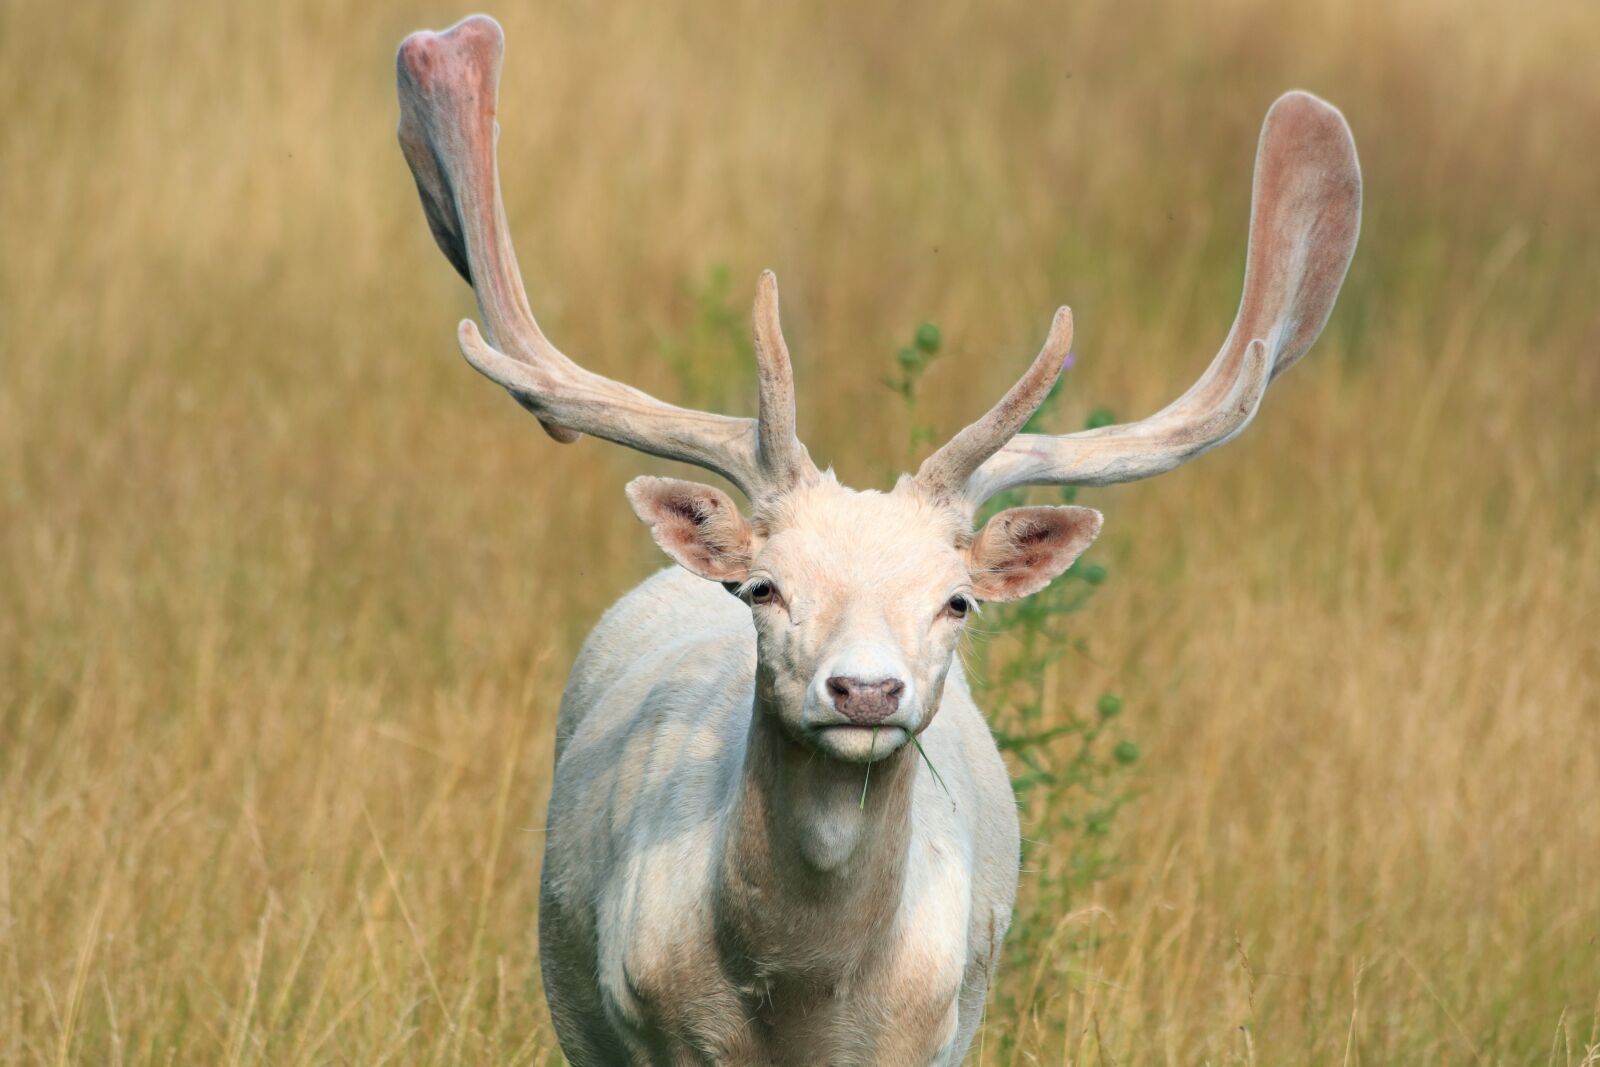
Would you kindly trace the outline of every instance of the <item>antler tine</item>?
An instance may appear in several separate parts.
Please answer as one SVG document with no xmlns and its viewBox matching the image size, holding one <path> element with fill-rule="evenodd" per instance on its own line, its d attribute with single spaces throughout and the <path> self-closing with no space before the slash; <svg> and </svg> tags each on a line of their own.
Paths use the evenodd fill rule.
<svg viewBox="0 0 1600 1067">
<path fill-rule="evenodd" d="M 991 410 L 964 429 L 924 461 L 914 479 L 918 487 L 931 496 L 942 497 L 960 493 L 974 472 L 1017 434 L 1045 399 L 1063 371 L 1072 344 L 1073 322 L 1070 309 L 1062 306 L 1055 314 L 1047 338 L 1031 366 Z"/>
<path fill-rule="evenodd" d="M 758 366 L 758 456 L 762 466 L 774 479 L 791 484 L 808 478 L 817 471 L 796 432 L 796 408 L 792 366 L 788 349 L 781 328 L 777 279 L 773 271 L 765 269 L 759 277 L 753 315 L 755 349 Z"/>
<path fill-rule="evenodd" d="M 416 182 L 430 229 L 443 254 L 475 290 L 491 344 L 505 348 L 527 363 L 548 359 L 551 347 L 532 316 L 510 239 L 494 164 L 495 108 L 504 36 L 495 20 L 475 15 L 442 34 L 418 32 L 403 40 L 397 55 L 397 78 L 401 102 L 400 143 Z M 542 418 L 541 425 L 558 441 L 573 442 L 581 435 Z"/>
<path fill-rule="evenodd" d="M 553 438 L 566 442 L 586 433 L 646 452 L 696 465 L 724 475 L 753 499 L 787 488 L 809 462 L 797 442 L 787 451 L 766 446 L 758 421 L 678 408 L 631 387 L 590 372 L 567 358 L 543 335 L 529 307 L 510 238 L 500 193 L 495 155 L 495 111 L 504 37 L 495 20 L 478 14 L 441 33 L 419 32 L 405 38 L 396 57 L 400 108 L 399 141 L 414 176 L 431 231 L 444 254 L 475 290 L 485 327 L 483 334 L 471 320 L 462 323 L 457 338 L 468 361 L 534 413 Z M 762 417 L 783 424 L 793 437 L 793 393 L 785 354 L 762 359 Z M 770 415 L 769 395 L 786 414 Z"/>
<path fill-rule="evenodd" d="M 1173 404 L 1143 421 L 1058 436 L 1020 434 L 972 474 L 963 493 L 972 508 L 1007 488 L 1040 484 L 1102 485 L 1135 480 L 1165 472 L 1231 439 L 1250 423 L 1270 382 L 1305 354 L 1327 322 L 1355 249 L 1361 212 L 1361 177 L 1354 142 L 1341 113 L 1325 102 L 1305 92 L 1290 92 L 1275 101 L 1263 124 L 1256 160 L 1249 245 L 1241 303 L 1229 335 L 1206 373 Z"/>
</svg>

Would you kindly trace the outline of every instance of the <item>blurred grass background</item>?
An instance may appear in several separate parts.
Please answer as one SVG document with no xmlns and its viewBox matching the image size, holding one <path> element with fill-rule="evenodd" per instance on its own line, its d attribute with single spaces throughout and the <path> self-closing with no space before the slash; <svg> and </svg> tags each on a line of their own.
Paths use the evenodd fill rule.
<svg viewBox="0 0 1600 1067">
<path fill-rule="evenodd" d="M 947 351 L 925 380 L 923 416 L 950 433 L 1012 382 L 1063 301 L 1079 323 L 1064 424 L 1102 402 L 1136 418 L 1186 387 L 1220 344 L 1237 301 L 1256 128 L 1279 91 L 1303 86 L 1338 103 L 1354 127 L 1368 187 L 1363 241 L 1328 332 L 1237 443 L 1165 478 L 1083 497 L 1109 517 L 1095 557 L 1113 576 L 1077 624 L 1090 649 L 1053 674 L 1048 698 L 1063 714 L 1113 688 L 1142 747 L 1137 801 L 1117 817 L 1117 867 L 1068 913 L 1031 916 L 1037 966 L 1003 974 L 975 1064 L 1593 1064 L 1600 1061 L 1600 309 L 1598 6 L 1386 2 L 699 4 L 673 3 L 507 3 L 501 155 L 509 211 L 536 311 L 556 342 L 594 368 L 678 400 L 704 279 L 725 263 L 742 304 L 762 266 L 778 270 L 812 454 L 863 486 L 908 463 L 909 416 L 882 384 L 896 346 L 922 318 L 942 324 Z M 554 707 L 575 645 L 605 605 L 662 562 L 627 510 L 620 485 L 643 461 L 592 441 L 561 449 L 455 355 L 452 330 L 471 298 L 433 247 L 393 136 L 392 50 L 403 34 L 468 12 L 424 3 L 0 4 L 0 1064 L 512 1064 L 557 1062 L 536 981 L 535 900 Z M 1063 874 L 1070 841 L 1034 840 L 1021 908 Z M 745 371 L 710 362 L 693 369 L 730 408 L 746 410 Z"/>
</svg>

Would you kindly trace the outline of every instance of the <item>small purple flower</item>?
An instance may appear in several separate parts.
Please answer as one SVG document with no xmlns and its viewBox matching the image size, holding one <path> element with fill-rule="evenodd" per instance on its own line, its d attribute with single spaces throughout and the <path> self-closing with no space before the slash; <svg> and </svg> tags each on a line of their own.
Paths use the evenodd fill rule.
<svg viewBox="0 0 1600 1067">
<path fill-rule="evenodd" d="M 1064 371 L 1074 366 L 1076 362 L 1075 352 L 1070 348 L 1062 363 L 1062 370 Z"/>
</svg>

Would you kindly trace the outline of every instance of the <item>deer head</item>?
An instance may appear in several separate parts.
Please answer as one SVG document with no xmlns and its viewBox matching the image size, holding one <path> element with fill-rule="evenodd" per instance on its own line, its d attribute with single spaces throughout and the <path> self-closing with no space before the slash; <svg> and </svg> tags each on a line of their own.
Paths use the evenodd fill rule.
<svg viewBox="0 0 1600 1067">
<path fill-rule="evenodd" d="M 864 761 L 887 756 L 931 722 L 963 627 L 980 601 L 1025 598 L 1062 573 L 1098 534 L 1102 516 L 1084 507 L 1020 507 L 1002 511 L 974 532 L 977 509 L 1003 490 L 1032 485 L 1106 485 L 1161 474 L 1234 437 L 1251 421 L 1270 382 L 1308 351 L 1331 312 L 1358 237 L 1361 185 L 1353 140 L 1338 111 L 1307 93 L 1287 93 L 1267 113 L 1257 153 L 1244 292 L 1231 332 L 1203 376 L 1175 402 L 1145 420 L 1064 435 L 1018 433 L 1059 377 L 1072 340 L 1071 313 L 1058 309 L 1039 355 L 1005 397 L 886 493 L 851 491 L 815 466 L 796 435 L 792 370 L 779 323 L 777 283 L 770 271 L 759 279 L 754 313 L 759 405 L 753 420 L 683 409 L 586 370 L 555 349 L 533 319 L 517 266 L 497 185 L 495 108 L 504 36 L 493 19 L 475 15 L 443 33 L 416 33 L 402 42 L 397 62 L 402 112 L 399 135 L 436 242 L 476 293 L 485 328 L 463 320 L 457 337 L 468 363 L 508 391 L 560 443 L 586 434 L 715 472 L 731 481 L 752 503 L 748 518 L 720 488 L 673 479 L 635 478 L 627 497 L 662 549 L 685 568 L 732 591 L 749 605 L 758 638 L 757 695 L 794 740 L 841 760 Z"/>
</svg>

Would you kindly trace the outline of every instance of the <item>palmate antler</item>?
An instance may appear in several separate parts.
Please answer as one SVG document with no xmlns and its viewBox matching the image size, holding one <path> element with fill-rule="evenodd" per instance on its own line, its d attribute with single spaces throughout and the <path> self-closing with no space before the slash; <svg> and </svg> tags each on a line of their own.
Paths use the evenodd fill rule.
<svg viewBox="0 0 1600 1067">
<path fill-rule="evenodd" d="M 401 107 L 400 140 L 438 246 L 476 291 L 488 337 L 468 319 L 457 330 L 462 351 L 475 368 L 508 390 L 558 441 L 571 442 L 584 433 L 723 474 L 755 501 L 819 477 L 796 433 L 792 370 L 779 323 L 776 281 L 770 271 L 761 275 L 754 313 L 758 380 L 758 418 L 744 419 L 679 408 L 578 366 L 547 341 L 531 313 L 509 238 L 495 164 L 495 111 L 504 35 L 493 18 L 473 16 L 442 33 L 418 32 L 401 43 L 397 63 Z M 1258 146 L 1244 293 L 1231 333 L 1205 374 L 1177 401 L 1143 421 L 1058 436 L 1018 433 L 1059 376 L 1072 340 L 1072 314 L 1061 307 L 1033 365 L 996 406 L 924 461 L 913 481 L 920 491 L 972 513 L 999 491 L 1029 485 L 1106 485 L 1161 474 L 1234 437 L 1250 422 L 1270 382 L 1302 356 L 1322 332 L 1353 254 L 1360 222 L 1361 180 L 1353 139 L 1339 111 L 1307 93 L 1291 92 L 1269 109 Z"/>
<path fill-rule="evenodd" d="M 462 321 L 457 336 L 464 355 L 476 369 L 509 391 L 560 442 L 571 442 L 584 432 L 655 455 L 693 464 L 725 476 L 754 500 L 816 476 L 816 469 L 796 436 L 792 370 L 779 323 L 776 278 L 768 271 L 761 276 L 754 312 L 759 395 L 757 419 L 736 418 L 675 407 L 631 387 L 590 372 L 567 358 L 545 337 L 530 310 L 509 235 L 497 176 L 495 111 L 503 45 L 503 32 L 492 18 L 474 15 L 442 33 L 418 32 L 402 41 L 396 61 L 401 109 L 399 140 L 414 176 L 433 235 L 444 254 L 475 290 L 488 337 L 470 320 Z"/>
<path fill-rule="evenodd" d="M 1344 119 L 1335 108 L 1305 92 L 1290 92 L 1275 102 L 1264 120 L 1256 159 L 1249 247 L 1241 304 L 1226 342 L 1204 375 L 1174 403 L 1146 420 L 1063 435 L 1012 434 L 1022 421 L 985 416 L 924 462 L 916 478 L 924 490 L 975 509 L 1002 490 L 1031 485 L 1104 485 L 1135 480 L 1166 472 L 1239 434 L 1253 417 L 1270 382 L 1307 352 L 1327 321 L 1355 249 L 1361 212 L 1361 178 L 1354 143 Z"/>
</svg>

